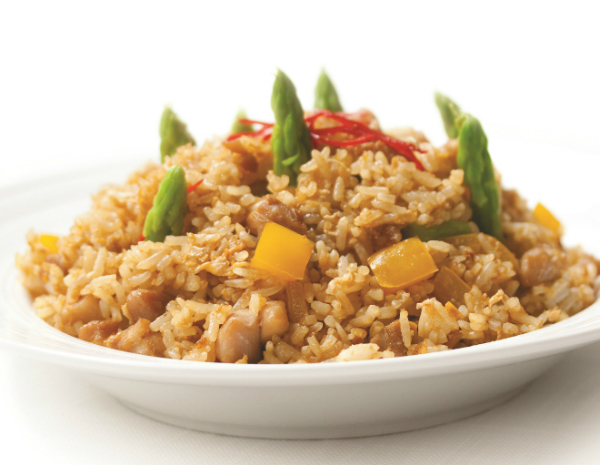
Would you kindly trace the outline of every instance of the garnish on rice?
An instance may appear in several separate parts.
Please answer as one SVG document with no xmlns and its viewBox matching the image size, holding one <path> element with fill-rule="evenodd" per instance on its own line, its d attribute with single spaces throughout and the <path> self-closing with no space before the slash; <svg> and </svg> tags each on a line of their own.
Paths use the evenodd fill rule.
<svg viewBox="0 0 600 465">
<path fill-rule="evenodd" d="M 345 147 L 356 146 L 374 141 L 380 141 L 414 163 L 420 171 L 424 170 L 421 162 L 415 157 L 414 152 L 424 152 L 419 148 L 411 143 L 398 139 L 371 128 L 357 119 L 360 113 L 350 114 L 341 112 L 335 113 L 328 110 L 317 110 L 304 119 L 314 146 L 318 143 L 334 147 Z M 260 129 L 255 132 L 233 134 L 226 139 L 229 141 L 236 140 L 243 136 L 247 136 L 267 140 L 271 138 L 274 124 L 245 119 L 241 119 L 240 123 L 249 125 L 254 124 L 259 125 Z M 319 127 L 316 122 L 320 120 L 329 120 L 335 124 L 324 127 Z"/>
<path fill-rule="evenodd" d="M 195 140 L 188 131 L 187 127 L 169 107 L 165 107 L 161 119 L 159 127 L 159 132 L 161 139 L 160 149 L 161 155 L 161 161 L 164 162 L 165 158 L 174 154 L 178 147 L 190 143 L 195 146 Z"/>
<path fill-rule="evenodd" d="M 341 104 L 336 90 L 328 75 L 323 70 L 320 75 L 315 90 L 315 99 L 314 108 L 328 110 L 332 112 L 342 112 L 343 108 Z"/>
<path fill-rule="evenodd" d="M 148 213 L 145 221 L 143 234 L 146 240 L 157 242 L 164 242 L 166 235 L 175 236 L 179 236 L 183 233 L 184 219 L 188 211 L 187 204 L 187 191 L 185 175 L 183 168 L 178 164 L 169 169 L 161 183 L 152 208 Z"/>
</svg>

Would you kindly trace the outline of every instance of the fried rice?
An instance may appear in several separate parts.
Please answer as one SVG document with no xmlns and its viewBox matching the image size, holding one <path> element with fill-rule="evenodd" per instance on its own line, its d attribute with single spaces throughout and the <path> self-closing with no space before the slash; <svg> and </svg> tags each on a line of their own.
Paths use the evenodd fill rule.
<svg viewBox="0 0 600 465">
<path fill-rule="evenodd" d="M 600 286 L 597 260 L 579 248 L 564 249 L 559 234 L 539 222 L 516 191 L 501 189 L 502 227 L 510 257 L 476 227 L 469 204 L 469 193 L 457 164 L 457 140 L 451 140 L 441 147 L 434 147 L 421 132 L 406 128 L 388 132 L 394 137 L 415 144 L 423 152 L 415 154 L 426 170 L 420 171 L 415 164 L 372 143 L 347 148 L 319 147 L 301 168 L 297 187 L 290 186 L 288 177 L 273 174 L 270 143 L 245 136 L 233 141 L 217 138 L 200 146 L 184 145 L 162 164 L 150 163 L 131 175 L 125 184 L 104 186 L 94 195 L 91 210 L 78 217 L 68 234 L 58 239 L 56 252 L 43 244 L 37 232 L 27 234 L 28 250 L 16 260 L 23 285 L 31 293 L 36 314 L 58 330 L 89 342 L 144 355 L 205 362 L 268 363 L 304 363 L 376 359 L 452 350 L 528 333 L 569 318 L 595 302 Z M 407 224 L 434 225 L 450 220 L 467 221 L 478 242 L 465 245 L 436 239 L 424 243 L 437 268 L 451 270 L 469 286 L 462 302 L 441 302 L 435 276 L 399 289 L 382 288 L 367 261 L 374 253 L 401 241 Z M 251 265 L 261 232 L 252 229 L 251 214 L 270 203 L 295 214 L 303 233 L 315 245 L 301 280 L 287 281 Z M 168 236 L 164 242 L 140 241 L 145 219 L 167 170 L 176 164 L 183 167 L 188 184 L 204 181 L 187 196 L 188 211 L 182 236 Z"/>
</svg>

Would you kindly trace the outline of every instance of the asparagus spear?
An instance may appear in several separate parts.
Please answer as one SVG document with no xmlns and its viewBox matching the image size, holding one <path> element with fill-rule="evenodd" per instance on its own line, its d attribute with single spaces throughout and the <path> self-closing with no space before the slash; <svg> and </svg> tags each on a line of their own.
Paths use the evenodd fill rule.
<svg viewBox="0 0 600 465">
<path fill-rule="evenodd" d="M 459 132 L 455 121 L 460 117 L 461 113 L 460 107 L 448 97 L 440 93 L 435 92 L 435 102 L 440 112 L 444 125 L 445 130 L 449 138 L 454 139 L 458 138 Z"/>
<path fill-rule="evenodd" d="M 252 126 L 247 124 L 241 123 L 240 120 L 248 118 L 244 110 L 240 109 L 236 115 L 235 120 L 231 128 L 231 134 L 237 134 L 242 133 L 253 132 Z"/>
<path fill-rule="evenodd" d="M 178 236 L 182 235 L 184 224 L 184 219 L 188 211 L 187 202 L 187 189 L 185 173 L 182 167 L 178 165 L 175 165 L 169 169 L 161 183 L 157 194 L 154 199 L 153 206 L 148 213 L 145 221 L 143 233 L 146 239 L 155 242 L 163 242 L 167 235 Z"/>
<path fill-rule="evenodd" d="M 161 153 L 161 162 L 164 162 L 165 157 L 172 155 L 176 152 L 177 148 L 186 144 L 189 143 L 195 144 L 195 141 L 188 131 L 186 126 L 169 107 L 165 107 L 160 121 L 159 132 L 161 139 L 160 149 Z"/>
<path fill-rule="evenodd" d="M 332 82 L 324 70 L 321 71 L 315 90 L 315 100 L 314 109 L 325 109 L 334 112 L 338 112 L 343 111 L 337 92 Z"/>
<path fill-rule="evenodd" d="M 290 180 L 290 185 L 297 185 L 297 177 L 300 172 L 300 166 L 309 160 L 312 147 L 310 132 L 304 120 L 303 109 L 296 94 L 296 90 L 292 82 L 286 74 L 279 69 L 272 90 L 271 105 L 275 115 L 275 123 L 272 134 L 271 141 L 274 162 L 273 167 L 275 174 L 279 176 L 288 175 Z"/>
<path fill-rule="evenodd" d="M 479 227 L 481 231 L 502 241 L 503 239 L 501 219 L 500 194 L 495 178 L 492 161 L 488 151 L 488 143 L 487 138 L 479 121 L 470 114 L 464 114 L 456 121 L 459 129 L 459 141 L 457 159 L 458 165 L 464 172 L 464 182 L 471 190 L 470 203 L 473 210 L 473 219 Z"/>
<path fill-rule="evenodd" d="M 450 220 L 437 225 L 428 227 L 411 223 L 402 229 L 403 238 L 407 238 L 417 236 L 424 242 L 432 240 L 439 240 L 448 237 L 465 234 L 468 234 L 472 232 L 467 222 L 455 220 Z"/>
</svg>

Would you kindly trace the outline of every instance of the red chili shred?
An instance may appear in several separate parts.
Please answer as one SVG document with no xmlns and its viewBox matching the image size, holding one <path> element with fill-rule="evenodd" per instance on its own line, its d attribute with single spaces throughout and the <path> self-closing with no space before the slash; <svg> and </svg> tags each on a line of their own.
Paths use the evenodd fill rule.
<svg viewBox="0 0 600 465">
<path fill-rule="evenodd" d="M 361 111 L 353 115 L 342 112 L 332 112 L 328 110 L 320 110 L 305 118 L 312 139 L 313 147 L 318 143 L 338 147 L 354 146 L 372 141 L 379 141 L 392 148 L 415 164 L 419 170 L 424 171 L 424 167 L 414 154 L 414 152 L 424 153 L 425 151 L 410 143 L 400 140 L 369 127 L 364 123 L 352 120 L 348 116 L 359 116 Z M 232 141 L 244 136 L 265 140 L 270 140 L 274 124 L 240 118 L 239 123 L 262 126 L 258 131 L 233 134 L 228 137 L 226 141 Z M 319 129 L 315 128 L 315 121 L 321 117 L 331 119 L 339 123 L 337 126 Z M 345 134 L 354 138 L 346 140 L 334 140 L 328 137 L 336 134 Z"/>
<path fill-rule="evenodd" d="M 138 243 L 141 242 L 145 241 L 145 236 L 142 234 L 140 234 L 138 241 Z"/>
<path fill-rule="evenodd" d="M 190 193 L 196 189 L 204 180 L 203 178 L 202 180 L 198 181 L 198 182 L 191 186 L 187 189 L 187 193 Z"/>
<path fill-rule="evenodd" d="M 262 122 L 254 120 L 244 119 L 240 119 L 239 122 L 243 124 L 250 125 L 258 125 L 262 126 L 259 130 L 252 132 L 246 132 L 233 134 L 229 136 L 226 140 L 231 141 L 235 140 L 243 136 L 247 136 L 255 138 L 259 138 L 265 140 L 269 140 L 271 136 L 274 124 Z"/>
</svg>

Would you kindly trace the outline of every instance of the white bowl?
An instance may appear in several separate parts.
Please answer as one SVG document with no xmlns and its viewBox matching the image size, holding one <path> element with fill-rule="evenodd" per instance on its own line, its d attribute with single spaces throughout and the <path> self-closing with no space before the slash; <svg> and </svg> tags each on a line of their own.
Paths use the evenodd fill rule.
<svg viewBox="0 0 600 465">
<path fill-rule="evenodd" d="M 203 363 L 152 358 L 95 346 L 64 334 L 46 324 L 34 315 L 29 297 L 19 284 L 14 266 L 14 254 L 25 249 L 24 235 L 31 226 L 40 231 L 65 233 L 75 216 L 89 208 L 89 194 L 105 182 L 122 180 L 133 167 L 130 162 L 117 166 L 110 166 L 19 185 L 0 190 L 0 235 L 3 245 L 0 249 L 0 346 L 23 355 L 71 368 L 95 385 L 107 391 L 134 410 L 150 417 L 173 424 L 208 432 L 263 438 L 340 438 L 375 435 L 417 429 L 455 420 L 483 411 L 504 402 L 559 361 L 567 352 L 600 339 L 600 302 L 565 321 L 532 333 L 470 348 L 424 355 L 374 361 L 296 365 L 239 365 Z"/>
</svg>

